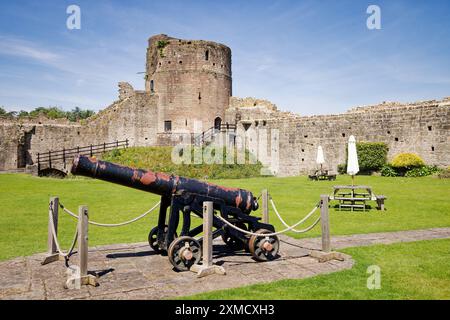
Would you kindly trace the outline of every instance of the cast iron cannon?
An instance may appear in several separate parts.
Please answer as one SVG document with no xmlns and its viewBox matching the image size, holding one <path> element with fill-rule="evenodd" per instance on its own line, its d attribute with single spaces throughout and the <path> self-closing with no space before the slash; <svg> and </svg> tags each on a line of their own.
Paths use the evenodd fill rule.
<svg viewBox="0 0 450 320">
<path fill-rule="evenodd" d="M 127 167 L 79 155 L 74 159 L 71 171 L 73 175 L 82 175 L 130 187 L 160 195 L 161 199 L 158 223 L 149 233 L 148 240 L 152 249 L 159 253 L 167 252 L 170 261 L 177 270 L 187 270 L 201 259 L 201 246 L 202 238 L 193 238 L 203 232 L 201 225 L 191 228 L 191 213 L 203 217 L 203 201 L 213 201 L 214 212 L 219 212 L 221 217 L 241 229 L 259 234 L 270 233 L 276 231 L 272 225 L 260 222 L 260 218 L 249 215 L 258 208 L 257 200 L 250 191 L 237 188 L 229 188 L 193 179 Z M 234 251 L 248 250 L 257 261 L 271 260 L 277 257 L 280 242 L 276 236 L 259 236 L 246 234 L 229 226 L 214 215 L 213 222 L 214 231 L 213 238 L 221 236 L 226 245 Z M 179 237 L 177 233 L 180 217 L 182 213 L 182 224 Z M 170 206 L 169 216 L 167 219 L 167 210 Z"/>
</svg>

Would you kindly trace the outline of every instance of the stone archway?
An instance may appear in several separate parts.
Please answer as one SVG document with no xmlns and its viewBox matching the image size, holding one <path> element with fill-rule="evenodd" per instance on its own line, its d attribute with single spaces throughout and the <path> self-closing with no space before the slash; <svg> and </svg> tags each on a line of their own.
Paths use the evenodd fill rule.
<svg viewBox="0 0 450 320">
<path fill-rule="evenodd" d="M 220 117 L 216 117 L 214 121 L 214 129 L 220 130 L 221 126 L 222 120 Z"/>
</svg>

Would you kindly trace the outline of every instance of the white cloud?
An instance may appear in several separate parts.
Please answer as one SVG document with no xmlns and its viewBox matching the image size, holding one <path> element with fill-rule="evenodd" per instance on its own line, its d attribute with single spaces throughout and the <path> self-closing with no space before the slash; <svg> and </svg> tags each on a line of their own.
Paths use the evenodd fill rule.
<svg viewBox="0 0 450 320">
<path fill-rule="evenodd" d="M 4 55 L 8 55 L 18 57 L 23 57 L 32 59 L 40 62 L 49 63 L 54 62 L 61 57 L 53 52 L 38 47 L 33 43 L 15 38 L 11 38 L 0 36 L 0 54 Z"/>
</svg>

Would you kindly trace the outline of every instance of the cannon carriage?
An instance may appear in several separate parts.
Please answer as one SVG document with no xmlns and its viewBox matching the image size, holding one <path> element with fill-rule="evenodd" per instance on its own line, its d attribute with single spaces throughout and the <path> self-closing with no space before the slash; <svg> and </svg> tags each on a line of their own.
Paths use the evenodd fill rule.
<svg viewBox="0 0 450 320">
<path fill-rule="evenodd" d="M 213 217 L 213 238 L 221 237 L 226 245 L 233 251 L 248 250 L 256 261 L 265 261 L 274 259 L 278 256 L 279 242 L 278 236 L 269 234 L 276 232 L 273 225 L 261 222 L 259 217 L 251 216 L 251 212 L 258 210 L 258 202 L 251 192 L 237 188 L 229 188 L 193 179 L 127 167 L 80 155 L 74 159 L 71 171 L 73 175 L 81 175 L 98 179 L 157 194 L 161 196 L 158 224 L 149 231 L 148 240 L 151 247 L 155 252 L 163 254 L 167 253 L 169 260 L 176 270 L 182 271 L 187 270 L 202 259 L 202 237 L 203 225 L 191 227 L 191 214 L 203 218 L 203 202 L 208 201 L 213 202 L 214 212 L 237 228 L 230 227 L 215 215 Z M 259 235 L 250 235 L 243 232 L 238 229 L 254 232 Z M 178 228 L 181 220 L 181 229 Z M 180 230 L 179 236 L 176 230 Z M 260 234 L 268 234 L 264 237 Z"/>
</svg>

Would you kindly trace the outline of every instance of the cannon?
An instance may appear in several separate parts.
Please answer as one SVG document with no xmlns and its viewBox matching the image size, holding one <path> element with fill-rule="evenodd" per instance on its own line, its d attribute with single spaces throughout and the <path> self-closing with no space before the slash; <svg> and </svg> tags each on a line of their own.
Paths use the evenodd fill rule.
<svg viewBox="0 0 450 320">
<path fill-rule="evenodd" d="M 202 237 L 194 238 L 203 232 L 202 224 L 191 228 L 191 213 L 203 218 L 203 201 L 212 201 L 214 212 L 220 214 L 222 218 L 242 230 L 253 232 L 256 235 L 250 235 L 229 226 L 214 215 L 213 220 L 213 238 L 221 237 L 228 248 L 234 251 L 247 250 L 256 261 L 265 261 L 278 258 L 279 240 L 276 235 L 269 235 L 275 231 L 273 225 L 260 222 L 261 218 L 249 215 L 258 208 L 258 202 L 251 192 L 238 188 L 228 188 L 199 180 L 127 167 L 89 157 L 79 155 L 74 158 L 71 170 L 72 174 L 85 176 L 110 182 L 153 193 L 161 196 L 158 224 L 150 230 L 148 237 L 150 247 L 158 253 L 168 255 L 169 260 L 176 270 L 184 271 L 200 261 L 202 253 L 201 247 Z M 179 227 L 180 214 L 182 218 L 181 230 Z M 260 234 L 270 234 L 263 238 Z M 166 213 L 170 207 L 168 218 Z"/>
</svg>

